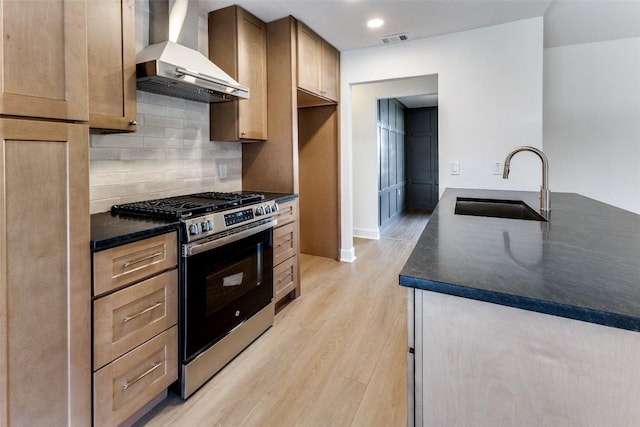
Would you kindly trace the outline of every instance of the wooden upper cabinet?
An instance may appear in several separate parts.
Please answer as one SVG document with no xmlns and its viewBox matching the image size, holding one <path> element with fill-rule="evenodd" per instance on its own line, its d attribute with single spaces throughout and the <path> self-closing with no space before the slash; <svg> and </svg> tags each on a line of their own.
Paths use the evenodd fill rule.
<svg viewBox="0 0 640 427">
<path fill-rule="evenodd" d="M 297 26 L 297 50 L 298 56 L 297 60 L 298 80 L 298 87 L 321 96 L 321 61 L 322 39 L 299 20 Z"/>
<path fill-rule="evenodd" d="M 106 133 L 136 131 L 136 87 L 135 22 L 135 0 L 87 0 L 88 65 L 89 73 L 89 125 L 93 132 Z"/>
<path fill-rule="evenodd" d="M 322 66 L 321 71 L 321 87 L 323 91 L 323 97 L 339 102 L 339 51 L 329 44 L 325 42 L 322 45 L 322 58 L 321 62 Z"/>
<path fill-rule="evenodd" d="M 81 121 L 88 121 L 87 69 L 86 2 L 74 0 L 26 1 L 14 1 L 0 0 L 0 16 L 2 28 L 0 68 L 0 114 L 27 117 Z"/>
<path fill-rule="evenodd" d="M 214 103 L 210 104 L 210 139 L 220 141 L 237 141 L 246 142 L 267 140 L 267 70 L 266 47 L 266 24 L 238 6 L 231 6 L 209 13 L 209 58 L 239 83 L 249 88 L 251 98 L 225 102 Z"/>
<path fill-rule="evenodd" d="M 298 88 L 304 92 L 298 94 L 298 106 L 319 105 L 337 103 L 339 96 L 339 52 L 332 46 L 301 22 L 297 21 L 297 60 Z M 315 100 L 307 95 L 320 97 L 333 102 L 324 102 L 320 100 Z"/>
</svg>

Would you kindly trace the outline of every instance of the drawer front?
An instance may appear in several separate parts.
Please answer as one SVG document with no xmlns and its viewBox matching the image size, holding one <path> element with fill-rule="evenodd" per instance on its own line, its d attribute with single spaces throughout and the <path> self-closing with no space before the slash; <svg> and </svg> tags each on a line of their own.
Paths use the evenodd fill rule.
<svg viewBox="0 0 640 427">
<path fill-rule="evenodd" d="M 177 325 L 171 328 L 94 373 L 94 426 L 112 426 L 119 425 L 164 390 L 177 379 Z"/>
<path fill-rule="evenodd" d="M 96 296 L 148 277 L 177 265 L 177 232 L 172 232 L 95 253 L 93 257 L 93 291 Z"/>
<path fill-rule="evenodd" d="M 278 223 L 278 226 L 284 225 L 292 222 L 297 221 L 298 217 L 297 199 L 278 204 L 278 213 L 274 216 Z"/>
<path fill-rule="evenodd" d="M 295 223 L 289 223 L 287 225 L 274 229 L 273 233 L 274 241 L 274 265 L 277 265 L 296 254 L 298 249 Z"/>
<path fill-rule="evenodd" d="M 274 268 L 274 301 L 276 303 L 296 288 L 298 281 L 298 256 L 293 256 Z"/>
<path fill-rule="evenodd" d="M 94 371 L 130 350 L 177 323 L 178 289 L 177 270 L 174 269 L 98 299 L 94 301 L 94 345 Z"/>
</svg>

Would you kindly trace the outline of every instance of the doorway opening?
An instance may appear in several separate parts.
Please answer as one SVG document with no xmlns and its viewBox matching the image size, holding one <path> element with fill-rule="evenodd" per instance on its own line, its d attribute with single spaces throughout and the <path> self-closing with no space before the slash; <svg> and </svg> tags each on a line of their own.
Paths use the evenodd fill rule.
<svg viewBox="0 0 640 427">
<path fill-rule="evenodd" d="M 352 227 L 352 237 L 379 239 L 384 228 L 396 219 L 407 208 L 408 194 L 407 180 L 408 176 L 406 157 L 408 149 L 406 121 L 406 113 L 409 109 L 438 106 L 438 74 L 427 75 L 355 84 L 351 86 L 352 116 L 351 142 L 352 174 L 352 184 L 351 193 L 353 206 Z M 396 100 L 390 104 L 398 106 L 393 114 L 386 113 L 388 118 L 387 131 L 394 131 L 395 136 L 388 135 L 388 139 L 382 140 L 384 126 L 378 126 L 380 117 L 377 104 L 383 100 Z M 403 109 L 402 122 L 398 118 L 398 111 Z M 381 152 L 386 152 L 385 157 L 381 159 Z"/>
<path fill-rule="evenodd" d="M 438 118 L 437 95 L 431 95 L 428 102 L 423 97 L 419 101 L 412 97 L 405 97 L 403 101 L 414 107 L 409 108 L 397 98 L 377 100 L 378 174 L 378 229 L 381 234 L 400 216 L 408 211 L 431 213 L 437 204 L 439 196 L 438 177 Z"/>
</svg>

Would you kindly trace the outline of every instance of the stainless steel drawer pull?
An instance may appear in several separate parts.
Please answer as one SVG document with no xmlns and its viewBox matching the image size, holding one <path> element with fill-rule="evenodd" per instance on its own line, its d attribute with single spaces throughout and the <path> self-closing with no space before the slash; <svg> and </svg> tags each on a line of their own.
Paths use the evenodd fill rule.
<svg viewBox="0 0 640 427">
<path fill-rule="evenodd" d="M 152 259 L 159 256 L 163 255 L 163 252 L 156 252 L 146 257 L 133 261 L 128 261 L 123 263 L 123 268 L 126 268 L 133 265 Z"/>
<path fill-rule="evenodd" d="M 158 302 L 134 315 L 127 315 L 123 317 L 122 322 L 123 323 L 125 323 L 153 310 L 163 305 L 163 302 Z"/>
<path fill-rule="evenodd" d="M 143 373 L 138 376 L 138 377 L 130 381 L 125 382 L 122 386 L 122 390 L 127 390 L 127 389 L 141 380 L 146 376 L 150 374 L 163 364 L 162 362 L 155 362 L 152 367 Z"/>
</svg>

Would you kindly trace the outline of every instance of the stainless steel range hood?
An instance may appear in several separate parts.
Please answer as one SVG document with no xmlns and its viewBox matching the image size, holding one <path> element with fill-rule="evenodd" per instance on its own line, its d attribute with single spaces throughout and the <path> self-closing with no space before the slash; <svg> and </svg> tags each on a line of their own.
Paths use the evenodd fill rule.
<svg viewBox="0 0 640 427">
<path fill-rule="evenodd" d="M 242 98 L 249 98 L 249 89 L 236 81 L 202 54 L 196 50 L 198 21 L 197 2 L 190 8 L 188 0 L 174 0 L 170 4 L 169 0 L 149 0 L 149 7 L 149 39 L 151 44 L 138 52 L 136 70 L 138 89 L 145 91 L 202 102 L 219 102 Z"/>
</svg>

